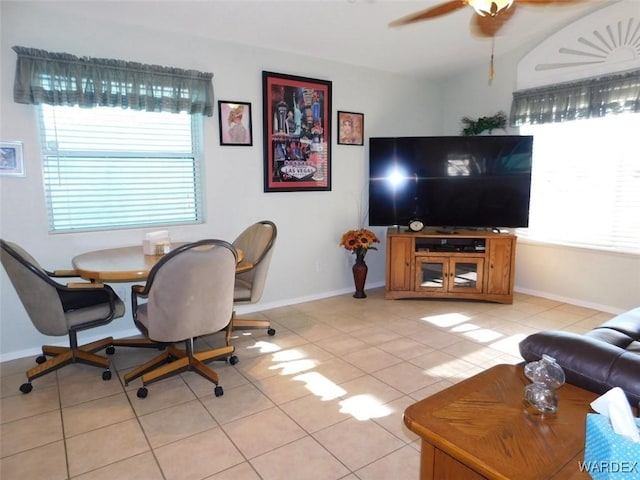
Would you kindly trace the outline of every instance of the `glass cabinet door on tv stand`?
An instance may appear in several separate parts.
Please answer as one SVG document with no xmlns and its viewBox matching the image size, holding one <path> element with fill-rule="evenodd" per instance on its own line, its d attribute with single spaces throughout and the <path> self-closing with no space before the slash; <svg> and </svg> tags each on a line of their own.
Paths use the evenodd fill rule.
<svg viewBox="0 0 640 480">
<path fill-rule="evenodd" d="M 468 293 L 482 293 L 482 284 L 484 259 L 468 257 L 464 258 L 428 257 L 416 257 L 416 268 L 415 291 L 434 291 Z"/>
</svg>

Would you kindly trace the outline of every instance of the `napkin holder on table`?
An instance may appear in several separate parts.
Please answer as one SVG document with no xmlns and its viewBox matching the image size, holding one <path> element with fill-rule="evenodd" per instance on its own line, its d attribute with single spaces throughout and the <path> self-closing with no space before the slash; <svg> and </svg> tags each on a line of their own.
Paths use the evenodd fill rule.
<svg viewBox="0 0 640 480">
<path fill-rule="evenodd" d="M 586 426 L 586 437 L 584 467 L 593 480 L 631 480 L 640 478 L 640 419 L 634 419 L 629 405 L 624 394 L 620 388 L 616 387 L 594 401 L 591 406 L 597 413 L 587 413 Z"/>
<path fill-rule="evenodd" d="M 161 230 L 152 232 L 146 233 L 143 242 L 143 253 L 146 255 L 162 255 L 170 252 L 171 246 L 168 230 Z"/>
</svg>

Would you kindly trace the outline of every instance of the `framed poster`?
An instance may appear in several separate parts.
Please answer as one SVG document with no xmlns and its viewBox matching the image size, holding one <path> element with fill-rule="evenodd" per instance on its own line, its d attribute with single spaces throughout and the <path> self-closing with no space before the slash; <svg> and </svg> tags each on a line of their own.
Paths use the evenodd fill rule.
<svg viewBox="0 0 640 480">
<path fill-rule="evenodd" d="M 219 117 L 220 145 L 243 146 L 252 146 L 251 104 L 246 102 L 228 101 L 218 101 Z"/>
<path fill-rule="evenodd" d="M 293 191 L 331 191 L 331 105 L 332 83 L 327 81 L 263 71 L 264 179 L 264 192 Z"/>
<path fill-rule="evenodd" d="M 22 142 L 14 141 L 0 141 L 0 175 L 13 176 L 24 176 L 25 174 L 23 154 L 23 146 Z"/>
<path fill-rule="evenodd" d="M 364 131 L 364 115 L 361 113 L 338 111 L 337 115 L 338 121 L 338 144 L 347 145 L 363 145 Z"/>
</svg>

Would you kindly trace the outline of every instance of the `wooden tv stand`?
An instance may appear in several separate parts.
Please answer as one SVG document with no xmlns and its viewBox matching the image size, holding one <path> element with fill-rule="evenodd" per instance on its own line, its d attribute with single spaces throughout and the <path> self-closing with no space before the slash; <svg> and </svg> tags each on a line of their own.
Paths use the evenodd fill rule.
<svg viewBox="0 0 640 480">
<path fill-rule="evenodd" d="M 415 298 L 446 298 L 483 300 L 509 304 L 513 303 L 513 291 L 515 267 L 516 236 L 511 234 L 460 230 L 453 233 L 440 233 L 435 230 L 427 230 L 417 233 L 390 228 L 387 233 L 385 299 Z"/>
</svg>

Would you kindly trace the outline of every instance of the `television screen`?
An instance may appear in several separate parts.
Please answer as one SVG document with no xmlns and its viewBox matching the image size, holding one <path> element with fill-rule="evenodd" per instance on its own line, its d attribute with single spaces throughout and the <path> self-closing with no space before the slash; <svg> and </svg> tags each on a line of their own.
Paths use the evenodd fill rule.
<svg viewBox="0 0 640 480">
<path fill-rule="evenodd" d="M 426 226 L 443 227 L 474 227 L 481 228 L 524 227 L 528 226 L 533 136 L 458 136 L 370 138 L 369 224 L 373 226 L 407 225 L 412 218 L 419 218 Z"/>
</svg>

